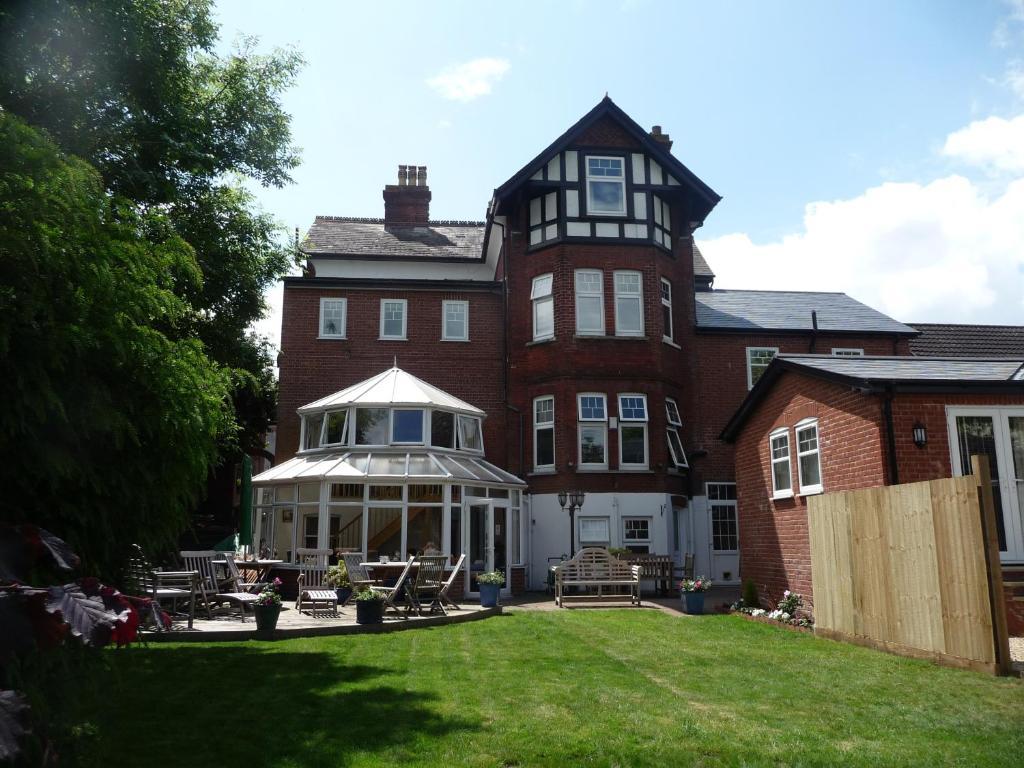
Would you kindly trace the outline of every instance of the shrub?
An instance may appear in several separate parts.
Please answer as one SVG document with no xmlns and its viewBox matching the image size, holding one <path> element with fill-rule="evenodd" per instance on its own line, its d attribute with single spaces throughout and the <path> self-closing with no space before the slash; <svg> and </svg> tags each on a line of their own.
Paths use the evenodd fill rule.
<svg viewBox="0 0 1024 768">
<path fill-rule="evenodd" d="M 744 581 L 742 593 L 742 602 L 744 606 L 751 608 L 756 608 L 760 607 L 760 599 L 757 587 L 753 580 L 749 579 Z"/>
</svg>

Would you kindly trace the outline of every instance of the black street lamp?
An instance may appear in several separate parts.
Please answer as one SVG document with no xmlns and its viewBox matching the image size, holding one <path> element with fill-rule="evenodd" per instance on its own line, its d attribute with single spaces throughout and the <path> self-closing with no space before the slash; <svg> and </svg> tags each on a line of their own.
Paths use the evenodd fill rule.
<svg viewBox="0 0 1024 768">
<path fill-rule="evenodd" d="M 581 490 L 576 490 L 569 492 L 563 490 L 558 495 L 559 503 L 564 512 L 568 508 L 570 523 L 570 557 L 574 556 L 575 534 L 574 516 L 576 511 L 581 509 L 585 499 L 585 493 Z"/>
</svg>

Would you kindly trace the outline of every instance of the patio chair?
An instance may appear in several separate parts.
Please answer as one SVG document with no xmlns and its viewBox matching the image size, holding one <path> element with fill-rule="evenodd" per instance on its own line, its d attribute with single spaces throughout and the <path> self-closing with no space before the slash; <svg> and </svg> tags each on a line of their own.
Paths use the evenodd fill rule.
<svg viewBox="0 0 1024 768">
<path fill-rule="evenodd" d="M 196 593 L 199 579 L 198 571 L 161 571 L 152 566 L 140 546 L 132 544 L 126 589 L 128 593 L 151 599 L 158 603 L 167 600 L 171 601 L 171 613 L 178 614 L 177 604 L 179 600 L 188 599 L 188 628 L 193 629 Z M 159 618 L 154 618 L 155 629 L 159 631 L 163 629 Z"/>
<path fill-rule="evenodd" d="M 465 552 L 460 556 L 454 568 L 445 581 L 440 590 L 438 595 L 438 599 L 442 606 L 446 605 L 457 610 L 461 607 L 450 599 L 448 594 L 454 583 L 463 573 L 463 568 L 466 557 Z"/>
<path fill-rule="evenodd" d="M 328 559 L 332 553 L 331 549 L 296 548 L 296 552 L 299 570 L 298 581 L 298 592 L 295 609 L 301 613 L 305 605 L 310 606 L 309 610 L 315 615 L 318 605 L 324 605 L 324 611 L 338 612 L 338 601 L 336 589 L 325 584 L 324 580 L 326 575 Z"/>
<path fill-rule="evenodd" d="M 417 560 L 418 568 L 415 579 L 407 583 L 408 611 L 415 609 L 421 616 L 423 611 L 422 601 L 429 599 L 429 612 L 433 613 L 436 609 L 446 613 L 439 596 L 444 583 L 444 568 L 449 559 L 444 555 L 424 555 Z"/>
<path fill-rule="evenodd" d="M 230 569 L 233 564 L 233 556 L 211 550 L 203 551 L 181 551 L 180 556 L 187 570 L 197 571 L 199 575 L 199 593 L 202 597 L 208 618 L 212 619 L 212 606 L 227 603 L 237 605 L 240 609 L 241 619 L 244 623 L 246 616 L 246 607 L 254 604 L 258 598 L 258 595 L 241 590 L 236 580 L 230 576 Z M 227 578 L 222 579 L 217 576 L 215 560 L 221 555 L 229 574 Z M 237 565 L 234 571 L 237 575 Z"/>
<path fill-rule="evenodd" d="M 405 589 L 411 568 L 415 561 L 415 557 L 410 557 L 396 582 L 392 586 L 376 585 L 371 585 L 370 589 L 383 597 L 385 605 L 385 609 L 389 607 L 397 611 L 399 606 L 395 603 L 396 596 L 402 594 Z"/>
<path fill-rule="evenodd" d="M 371 586 L 377 582 L 371 577 L 367 568 L 363 564 L 363 556 L 361 552 L 358 551 L 354 552 L 344 552 L 341 556 L 347 570 L 349 580 L 353 590 L 343 605 L 352 600 L 357 591 Z"/>
</svg>

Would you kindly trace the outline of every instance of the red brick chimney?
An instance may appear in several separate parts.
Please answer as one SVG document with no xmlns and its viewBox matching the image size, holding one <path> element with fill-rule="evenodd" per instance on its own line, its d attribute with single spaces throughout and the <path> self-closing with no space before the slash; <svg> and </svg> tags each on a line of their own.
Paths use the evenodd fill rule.
<svg viewBox="0 0 1024 768">
<path fill-rule="evenodd" d="M 385 225 L 426 225 L 429 220 L 429 206 L 431 194 L 427 185 L 427 166 L 399 165 L 397 185 L 386 185 L 383 192 L 385 207 Z"/>
<path fill-rule="evenodd" d="M 654 125 L 649 135 L 656 141 L 664 145 L 666 149 L 670 150 L 673 143 L 669 135 L 670 134 L 663 133 L 661 125 Z"/>
</svg>

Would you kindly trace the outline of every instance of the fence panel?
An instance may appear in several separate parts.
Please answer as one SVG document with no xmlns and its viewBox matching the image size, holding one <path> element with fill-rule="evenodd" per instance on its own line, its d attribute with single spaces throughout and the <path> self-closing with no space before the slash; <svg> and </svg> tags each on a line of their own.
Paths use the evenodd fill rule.
<svg viewBox="0 0 1024 768">
<path fill-rule="evenodd" d="M 1008 672 L 1009 664 L 1005 626 L 993 621 L 993 595 L 1002 593 L 998 563 L 992 564 L 988 528 L 994 524 L 993 510 L 984 510 L 992 519 L 986 524 L 977 476 L 971 476 L 895 486 L 831 493 L 809 498 L 808 507 L 816 633 L 903 654 L 995 673 Z"/>
</svg>

